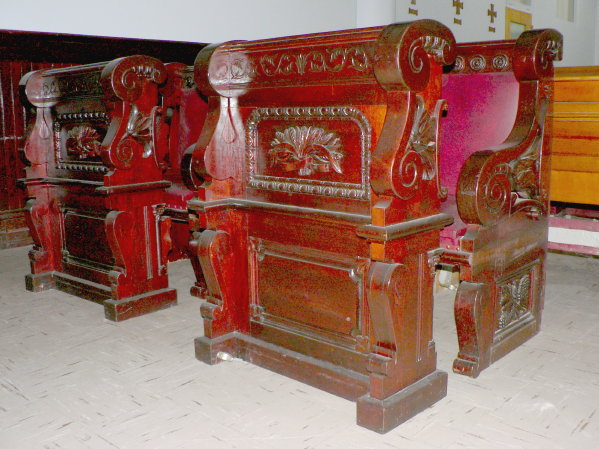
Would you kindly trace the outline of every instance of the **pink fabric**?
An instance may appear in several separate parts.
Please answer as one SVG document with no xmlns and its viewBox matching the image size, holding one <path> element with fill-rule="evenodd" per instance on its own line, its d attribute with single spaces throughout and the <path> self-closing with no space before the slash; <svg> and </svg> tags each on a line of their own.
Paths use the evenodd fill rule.
<svg viewBox="0 0 599 449">
<path fill-rule="evenodd" d="M 502 143 L 509 134 L 513 126 L 517 111 L 518 95 L 518 83 L 511 72 L 501 73 L 468 74 L 462 75 L 443 75 L 442 98 L 446 99 L 448 104 L 447 116 L 442 119 L 440 134 L 440 173 L 442 185 L 447 187 L 450 195 L 455 195 L 459 172 L 466 159 L 475 152 Z"/>
<path fill-rule="evenodd" d="M 518 100 L 518 83 L 511 72 L 457 75 L 443 75 L 442 98 L 447 99 L 448 109 L 447 116 L 442 119 L 440 134 L 440 174 L 441 184 L 448 189 L 448 197 L 441 205 L 442 212 L 450 214 L 455 218 L 454 223 L 441 232 L 441 247 L 458 249 L 459 240 L 466 232 L 467 225 L 459 218 L 455 197 L 458 179 L 461 168 L 468 157 L 475 152 L 502 143 L 508 136 L 513 126 L 516 116 Z"/>
</svg>

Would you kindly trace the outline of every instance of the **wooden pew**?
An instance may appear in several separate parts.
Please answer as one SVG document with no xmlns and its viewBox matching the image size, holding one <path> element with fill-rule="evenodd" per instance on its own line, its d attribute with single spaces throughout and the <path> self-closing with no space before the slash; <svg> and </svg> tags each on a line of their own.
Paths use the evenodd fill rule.
<svg viewBox="0 0 599 449">
<path fill-rule="evenodd" d="M 589 255 L 599 256 L 599 226 L 597 222 L 599 218 L 599 66 L 587 67 L 560 67 L 555 70 L 554 84 L 555 94 L 554 99 L 552 147 L 551 198 L 554 209 L 550 222 L 550 229 L 556 234 L 553 238 L 550 232 L 549 249 Z M 572 232 L 578 233 L 581 237 L 567 235 Z"/>
<path fill-rule="evenodd" d="M 25 133 L 25 119 L 23 115 L 23 104 L 18 83 L 23 75 L 33 70 L 55 68 L 106 61 L 133 54 L 147 54 L 163 61 L 181 61 L 191 64 L 198 52 L 206 44 L 196 43 L 76 35 L 5 30 L 0 30 L 0 95 L 2 99 L 0 106 L 0 170 L 3 174 L 0 178 L 0 249 L 17 246 L 28 245 L 32 243 L 24 216 L 25 195 L 22 189 L 18 188 L 17 181 L 25 175 L 24 164 L 19 154 L 22 147 Z"/>
<path fill-rule="evenodd" d="M 199 53 L 195 66 L 196 83 L 209 104 L 205 125 L 195 147 L 188 153 L 186 180 L 198 193 L 189 205 L 198 280 L 191 292 L 203 298 L 204 336 L 196 338 L 196 357 L 207 363 L 217 363 L 225 352 L 357 402 L 357 424 L 384 433 L 445 396 L 448 375 L 436 369 L 436 355 L 432 332 L 432 291 L 440 229 L 452 222 L 452 217 L 441 213 L 436 172 L 438 122 L 444 103 L 440 102 L 442 65 L 453 63 L 456 43 L 450 31 L 438 22 L 427 20 L 387 27 L 335 32 L 251 42 L 236 42 L 207 47 Z"/>
<path fill-rule="evenodd" d="M 26 287 L 33 291 L 56 288 L 102 303 L 107 318 L 118 321 L 176 304 L 176 291 L 168 286 L 167 265 L 170 242 L 171 217 L 164 215 L 166 191 L 172 184 L 163 175 L 174 163 L 167 144 L 170 132 L 171 105 L 160 105 L 159 87 L 167 80 L 167 68 L 157 59 L 145 56 L 131 56 L 103 63 L 32 72 L 22 79 L 26 96 L 31 105 L 30 124 L 24 153 L 29 165 L 24 183 L 27 190 L 26 217 L 35 245 L 29 253 L 32 273 L 26 277 Z"/>
<path fill-rule="evenodd" d="M 455 223 L 441 232 L 441 263 L 459 270 L 460 282 L 455 301 L 455 316 L 460 349 L 453 367 L 456 372 L 475 377 L 487 366 L 538 332 L 540 324 L 543 300 L 549 205 L 550 141 L 550 124 L 547 119 L 552 100 L 553 60 L 561 58 L 562 36 L 552 29 L 524 32 L 517 41 L 459 44 L 456 64 L 443 78 L 442 96 L 448 103 L 448 112 L 441 125 L 440 182 L 446 194 L 441 210 L 455 217 Z"/>
</svg>

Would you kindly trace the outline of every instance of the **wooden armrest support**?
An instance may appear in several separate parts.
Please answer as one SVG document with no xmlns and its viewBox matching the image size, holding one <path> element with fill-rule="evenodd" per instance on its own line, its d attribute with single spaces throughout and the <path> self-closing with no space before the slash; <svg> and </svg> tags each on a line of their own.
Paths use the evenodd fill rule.
<svg viewBox="0 0 599 449">
<path fill-rule="evenodd" d="M 467 159 L 460 173 L 457 191 L 457 205 L 460 216 L 464 222 L 489 226 L 520 211 L 546 216 L 548 207 L 547 174 L 548 168 L 540 164 L 546 164 L 542 157 L 548 151 L 543 144 L 544 126 L 550 100 L 549 95 L 550 89 L 546 88 L 552 75 L 552 61 L 556 58 L 561 58 L 561 35 L 553 30 L 538 30 L 524 32 L 515 44 L 512 57 L 513 71 L 520 84 L 517 116 L 512 131 L 503 144 L 476 152 Z"/>
</svg>

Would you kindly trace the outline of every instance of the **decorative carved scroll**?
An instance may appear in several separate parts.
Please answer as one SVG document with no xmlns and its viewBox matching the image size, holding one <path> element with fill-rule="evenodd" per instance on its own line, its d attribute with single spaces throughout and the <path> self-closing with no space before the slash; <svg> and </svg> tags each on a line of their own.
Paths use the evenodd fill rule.
<svg viewBox="0 0 599 449">
<path fill-rule="evenodd" d="M 436 180 L 438 195 L 442 199 L 446 194 L 446 189 L 440 186 L 438 177 L 440 120 L 442 113 L 447 108 L 445 100 L 439 100 L 431 114 L 427 109 L 421 96 L 411 96 L 406 97 L 407 105 L 402 105 L 406 111 L 402 117 L 398 112 L 393 114 L 387 113 L 390 119 L 386 120 L 381 137 L 374 153 L 373 169 L 378 171 L 372 176 L 373 182 L 373 187 L 377 192 L 394 195 L 402 199 L 407 200 L 415 196 L 424 181 Z M 410 129 L 409 135 L 406 129 Z"/>
<path fill-rule="evenodd" d="M 315 172 L 329 172 L 331 168 L 338 173 L 343 173 L 340 163 L 344 154 L 339 150 L 341 146 L 340 138 L 333 132 L 328 132 L 321 128 L 310 126 L 292 126 L 281 132 L 276 132 L 276 136 L 271 143 L 271 148 L 268 152 L 271 156 L 271 165 L 279 164 L 287 171 L 298 171 L 300 176 L 308 176 Z"/>
<path fill-rule="evenodd" d="M 145 56 L 136 55 L 114 60 L 107 64 L 102 71 L 100 80 L 105 92 L 122 100 L 131 102 L 136 100 L 142 94 L 144 83 L 148 81 L 158 84 L 162 84 L 166 79 L 167 71 L 163 64 L 157 59 Z"/>
<path fill-rule="evenodd" d="M 553 77 L 553 61 L 562 59 L 563 39 L 560 33 L 551 29 L 545 30 L 535 30 L 523 32 L 517 41 L 514 49 L 513 62 L 514 75 L 519 81 L 547 79 Z"/>
<path fill-rule="evenodd" d="M 430 20 L 422 20 L 415 22 L 391 25 L 383 30 L 377 40 L 376 57 L 374 64 L 374 72 L 377 79 L 383 88 L 389 91 L 398 90 L 409 90 L 417 92 L 425 88 L 429 80 L 430 68 L 429 56 L 439 63 L 449 65 L 455 60 L 456 52 L 455 40 L 450 30 L 436 21 Z"/>
</svg>

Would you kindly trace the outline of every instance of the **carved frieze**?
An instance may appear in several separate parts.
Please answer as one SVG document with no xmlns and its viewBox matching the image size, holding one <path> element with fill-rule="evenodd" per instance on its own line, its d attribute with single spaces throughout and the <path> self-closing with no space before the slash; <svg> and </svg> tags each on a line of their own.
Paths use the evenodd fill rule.
<svg viewBox="0 0 599 449">
<path fill-rule="evenodd" d="M 102 95 L 103 92 L 100 83 L 100 71 L 94 71 L 85 73 L 61 76 L 62 77 L 45 77 L 42 86 L 42 97 L 46 98 L 87 96 Z"/>
<path fill-rule="evenodd" d="M 260 108 L 254 110 L 247 122 L 248 138 L 247 163 L 249 186 L 255 188 L 285 192 L 329 196 L 341 198 L 369 199 L 369 176 L 371 133 L 370 125 L 361 111 L 355 107 L 342 107 L 316 107 Z M 344 150 L 344 139 L 356 139 L 359 151 L 351 155 Z M 351 173 L 344 168 L 345 160 L 354 157 Z M 343 125 L 347 122 L 353 123 L 355 127 Z M 275 171 L 269 171 L 264 167 L 270 167 Z M 331 179 L 331 174 L 337 176 Z"/>
<path fill-rule="evenodd" d="M 308 73 L 330 72 L 335 73 L 339 72 L 345 69 L 352 69 L 358 72 L 363 72 L 371 67 L 370 59 L 365 49 L 361 47 L 351 47 L 349 48 L 328 48 L 322 51 L 317 50 L 305 53 L 299 53 L 295 54 L 287 52 L 263 55 L 260 59 L 260 67 L 263 73 L 268 76 L 296 74 L 302 75 Z"/>
</svg>

